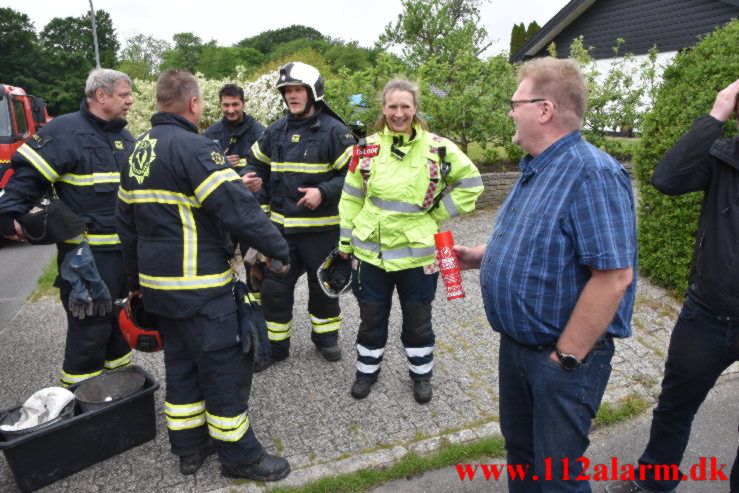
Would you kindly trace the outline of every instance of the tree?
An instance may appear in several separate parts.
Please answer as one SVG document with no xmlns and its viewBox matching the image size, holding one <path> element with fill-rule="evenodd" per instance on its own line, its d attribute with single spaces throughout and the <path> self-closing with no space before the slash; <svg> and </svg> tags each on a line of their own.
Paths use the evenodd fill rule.
<svg viewBox="0 0 739 493">
<path fill-rule="evenodd" d="M 541 28 L 535 20 L 531 22 L 526 30 L 526 35 L 525 42 L 527 42 L 535 36 L 541 29 Z"/>
<path fill-rule="evenodd" d="M 45 26 L 41 33 L 41 40 L 47 53 L 53 56 L 59 55 L 66 56 L 72 54 L 79 54 L 83 60 L 95 66 L 95 54 L 93 40 L 91 18 L 86 14 L 78 17 L 54 18 Z M 105 10 L 99 10 L 95 12 L 96 26 L 101 65 L 105 67 L 115 66 L 117 53 L 119 49 L 119 45 L 110 15 Z"/>
<path fill-rule="evenodd" d="M 306 38 L 300 38 L 283 43 L 273 45 L 272 50 L 266 55 L 270 59 L 283 59 L 288 58 L 293 54 L 301 51 L 305 49 L 310 49 L 322 55 L 324 55 L 331 46 L 329 42 L 323 39 L 313 40 Z"/>
<path fill-rule="evenodd" d="M 68 113 L 77 110 L 84 91 L 84 85 L 88 74 L 95 66 L 95 55 L 90 15 L 86 14 L 78 17 L 54 18 L 45 26 L 40 35 L 41 47 L 41 55 L 44 65 L 42 84 L 42 93 L 52 114 Z M 105 67 L 116 67 L 116 57 L 119 47 L 111 17 L 105 10 L 97 10 L 96 15 L 96 25 L 101 65 Z"/>
<path fill-rule="evenodd" d="M 22 87 L 29 92 L 37 92 L 40 88 L 36 76 L 37 68 L 39 68 L 39 50 L 34 26 L 27 15 L 8 8 L 0 8 L 0 66 L 2 70 L 2 82 Z"/>
<path fill-rule="evenodd" d="M 202 73 L 206 78 L 224 78 L 234 73 L 237 66 L 242 66 L 247 72 L 251 72 L 261 65 L 265 60 L 265 56 L 255 49 L 246 47 L 221 47 L 216 45 L 214 40 L 203 46 L 197 64 L 197 71 Z"/>
<path fill-rule="evenodd" d="M 290 62 L 299 61 L 313 66 L 320 72 L 324 79 L 329 79 L 335 76 L 331 67 L 321 53 L 310 48 L 306 48 L 288 56 L 274 60 L 270 60 L 264 63 L 252 73 L 253 78 L 270 73 L 277 73 L 280 67 Z"/>
<path fill-rule="evenodd" d="M 431 61 L 421 66 L 418 73 L 422 82 L 422 104 L 421 111 L 429 116 L 429 124 L 434 131 L 443 135 L 458 144 L 463 152 L 467 152 L 469 143 L 478 142 L 484 150 L 489 146 L 501 147 L 507 150 L 507 154 L 518 154 L 510 140 L 514 129 L 512 122 L 507 116 L 508 101 L 516 86 L 515 70 L 503 54 L 483 61 L 469 52 L 459 54 L 454 65 L 439 65 Z"/>
<path fill-rule="evenodd" d="M 536 21 L 532 21 L 527 28 L 522 21 L 522 23 L 514 25 L 512 29 L 510 47 L 510 55 L 512 55 L 522 47 L 539 32 L 541 28 Z"/>
<path fill-rule="evenodd" d="M 170 45 L 164 40 L 156 38 L 150 35 L 137 34 L 127 38 L 125 47 L 121 50 L 119 70 L 127 74 L 132 78 L 143 79 L 156 77 L 160 70 L 164 52 L 171 49 Z"/>
<path fill-rule="evenodd" d="M 163 60 L 160 66 L 162 70 L 177 69 L 184 69 L 189 71 L 195 73 L 203 46 L 201 38 L 189 32 L 185 33 L 178 33 L 173 35 L 174 46 L 173 49 L 165 51 L 162 55 Z"/>
<path fill-rule="evenodd" d="M 642 116 L 648 108 L 645 104 L 649 88 L 654 84 L 656 56 L 656 49 L 652 49 L 646 61 L 638 62 L 632 54 L 619 55 L 620 46 L 626 41 L 619 38 L 613 48 L 614 58 L 604 72 L 590 55 L 591 47 L 585 49 L 582 36 L 574 39 L 570 47 L 570 57 L 578 61 L 588 82 L 589 94 L 586 112 L 584 116 L 584 133 L 588 140 L 595 145 L 604 147 L 607 152 L 610 142 L 605 138 L 607 131 L 627 127 L 639 126 Z"/>
<path fill-rule="evenodd" d="M 514 88 L 511 66 L 502 58 L 484 60 L 479 57 L 490 45 L 486 30 L 479 25 L 479 10 L 482 0 L 402 0 L 403 10 L 394 24 L 389 24 L 376 45 L 384 49 L 390 46 L 402 47 L 404 60 L 420 79 L 424 99 L 421 111 L 429 116 L 432 130 L 454 141 L 466 152 L 469 142 L 477 141 L 484 147 L 490 139 L 502 135 L 510 135 L 512 127 L 506 118 L 498 120 L 495 115 L 506 114 L 505 104 Z"/>
<path fill-rule="evenodd" d="M 462 51 L 468 51 L 479 57 L 492 43 L 488 38 L 487 31 L 479 25 L 480 6 L 484 0 L 401 0 L 403 9 L 395 23 L 388 24 L 375 45 L 383 51 L 392 46 L 399 46 L 402 50 L 404 59 L 413 67 L 417 67 L 432 58 L 447 63 L 453 63 L 456 56 Z"/>
<path fill-rule="evenodd" d="M 318 40 L 326 40 L 325 36 L 314 28 L 301 25 L 291 25 L 291 26 L 274 30 L 265 31 L 255 36 L 241 40 L 236 46 L 247 47 L 255 49 L 266 55 L 272 52 L 276 45 L 289 42 L 297 39 Z"/>
<path fill-rule="evenodd" d="M 511 37 L 509 53 L 512 55 L 518 51 L 525 42 L 526 35 L 526 31 L 525 27 L 523 23 L 515 24 L 514 25 L 511 32 Z"/>
<path fill-rule="evenodd" d="M 331 64 L 336 72 L 343 68 L 347 68 L 351 71 L 357 71 L 367 69 L 372 65 L 377 56 L 377 51 L 359 47 L 357 42 L 351 42 L 347 44 L 336 44 L 327 50 L 324 55 L 327 61 Z"/>
<path fill-rule="evenodd" d="M 381 103 L 380 94 L 385 84 L 393 77 L 408 73 L 408 67 L 397 57 L 389 53 L 380 53 L 376 59 L 376 63 L 364 70 L 354 71 L 344 68 L 340 69 L 337 77 L 326 81 L 326 99 L 332 109 L 338 113 L 346 122 L 355 126 L 364 127 L 365 133 L 372 133 L 374 123 L 379 116 L 381 109 Z"/>
</svg>

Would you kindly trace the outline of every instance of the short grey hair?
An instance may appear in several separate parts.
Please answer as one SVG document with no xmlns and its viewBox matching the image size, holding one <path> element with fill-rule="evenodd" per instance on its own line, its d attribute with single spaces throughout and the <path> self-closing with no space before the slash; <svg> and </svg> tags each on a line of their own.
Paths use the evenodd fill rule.
<svg viewBox="0 0 739 493">
<path fill-rule="evenodd" d="M 119 81 L 126 82 L 129 86 L 133 86 L 130 78 L 126 73 L 110 69 L 101 68 L 94 69 L 90 72 L 86 81 L 85 89 L 85 93 L 88 102 L 92 101 L 97 90 L 101 89 L 108 94 L 113 93 Z"/>
<path fill-rule="evenodd" d="M 197 78 L 188 71 L 180 69 L 172 69 L 164 72 L 159 76 L 156 87 L 156 98 L 158 111 L 165 111 L 177 114 L 182 114 L 187 111 L 189 100 L 194 97 L 201 101 L 201 93 Z"/>
<path fill-rule="evenodd" d="M 559 59 L 551 57 L 543 57 L 529 60 L 518 68 L 518 80 L 530 79 L 533 87 L 534 97 L 539 98 L 549 98 L 560 105 L 562 109 L 567 110 L 571 113 L 571 117 L 567 118 L 571 124 L 581 127 L 588 100 L 589 89 L 585 78 L 577 61 L 573 59 Z"/>
</svg>

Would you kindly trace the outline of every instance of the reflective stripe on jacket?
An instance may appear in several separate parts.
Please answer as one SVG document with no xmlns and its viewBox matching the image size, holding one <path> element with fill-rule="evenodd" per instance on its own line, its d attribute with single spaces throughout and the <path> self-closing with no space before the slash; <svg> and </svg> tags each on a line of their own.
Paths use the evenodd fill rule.
<svg viewBox="0 0 739 493">
<path fill-rule="evenodd" d="M 240 174 L 254 172 L 263 180 L 268 192 L 270 204 L 270 216 L 273 222 L 282 228 L 285 234 L 337 230 L 339 225 L 338 205 L 347 165 L 355 142 L 353 135 L 342 122 L 325 112 L 320 105 L 315 114 L 306 118 L 287 116 L 271 124 L 247 154 L 248 165 Z M 318 188 L 322 197 L 322 202 L 314 211 L 296 204 L 305 195 L 298 188 Z"/>
<path fill-rule="evenodd" d="M 484 189 L 477 167 L 450 141 L 415 126 L 415 136 L 410 142 L 406 134 L 394 134 L 387 129 L 366 139 L 367 145 L 380 145 L 379 152 L 375 157 L 367 157 L 347 174 L 339 207 L 341 219 L 340 250 L 354 255 L 359 259 L 380 267 L 388 272 L 428 265 L 434 262 L 434 234 L 438 232 L 440 221 L 474 210 L 476 200 Z M 443 147 L 446 152 L 445 161 L 451 164 L 445 179 L 440 177 L 435 189 L 431 186 L 433 169 L 442 169 L 439 151 Z M 396 148 L 399 152 L 392 152 L 394 139 L 404 139 Z M 427 194 L 431 194 L 435 205 L 427 206 Z"/>
<path fill-rule="evenodd" d="M 98 249 L 120 249 L 120 243 L 115 233 L 115 206 L 120 173 L 133 147 L 134 139 L 125 128 L 126 121 L 119 119 L 107 121 L 96 116 L 89 111 L 87 104 L 84 100 L 80 107 L 80 111 L 55 118 L 24 143 L 13 156 L 13 163 L 16 173 L 5 188 L 5 194 L 0 203 L 0 216 L 16 218 L 31 209 L 38 198 L 52 185 L 58 196 L 72 211 L 81 216 L 87 225 L 92 247 Z"/>
<path fill-rule="evenodd" d="M 233 235 L 268 256 L 288 263 L 288 247 L 278 230 L 270 222 L 214 142 L 197 134 L 197 128 L 182 117 L 169 113 L 157 113 L 152 118 L 152 129 L 137 139 L 135 147 L 127 166 L 122 173 L 117 212 L 117 221 L 132 288 L 141 287 L 147 311 L 171 318 L 184 318 L 196 312 L 207 301 L 230 290 L 232 277 L 227 235 Z"/>
</svg>

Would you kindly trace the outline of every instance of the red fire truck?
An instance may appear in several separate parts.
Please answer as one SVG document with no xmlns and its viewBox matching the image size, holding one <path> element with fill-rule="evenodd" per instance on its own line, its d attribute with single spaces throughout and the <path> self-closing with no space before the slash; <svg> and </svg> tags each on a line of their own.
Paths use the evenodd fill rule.
<svg viewBox="0 0 739 493">
<path fill-rule="evenodd" d="M 0 190 L 4 187 L 13 172 L 10 165 L 11 157 L 18 147 L 22 145 L 26 139 L 35 134 L 40 127 L 51 120 L 48 114 L 45 102 L 39 97 L 27 95 L 22 88 L 4 84 L 0 84 Z"/>
</svg>

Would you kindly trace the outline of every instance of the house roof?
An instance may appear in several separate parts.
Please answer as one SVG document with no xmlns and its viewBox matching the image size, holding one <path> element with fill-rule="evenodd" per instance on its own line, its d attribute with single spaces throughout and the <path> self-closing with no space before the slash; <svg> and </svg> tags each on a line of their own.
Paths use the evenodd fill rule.
<svg viewBox="0 0 739 493">
<path fill-rule="evenodd" d="M 529 40 L 522 46 L 515 53 L 511 54 L 511 62 L 518 62 L 532 57 L 537 53 L 548 46 L 552 39 L 575 20 L 597 0 L 571 0 L 568 4 L 563 7 L 557 14 L 549 20 L 535 36 Z"/>
<path fill-rule="evenodd" d="M 608 40 L 609 46 L 598 46 L 600 52 L 595 58 L 608 58 L 616 38 L 623 37 L 629 42 L 629 33 L 620 36 L 616 33 L 633 30 L 632 37 L 654 36 L 654 40 L 639 39 L 639 44 L 644 52 L 655 43 L 660 51 L 672 51 L 686 47 L 699 34 L 712 31 L 712 27 L 728 21 L 733 17 L 739 17 L 739 0 L 641 0 L 637 2 L 618 0 L 572 0 L 548 21 L 536 35 L 510 56 L 510 62 L 519 62 L 541 55 L 551 42 L 561 34 L 572 35 L 566 42 L 581 34 L 569 29 L 574 23 L 579 27 L 586 27 L 588 18 L 582 16 L 589 10 L 588 14 L 595 12 L 601 16 L 600 23 L 590 26 L 593 30 L 612 30 L 613 38 Z M 673 24 L 665 21 L 665 12 L 670 12 Z M 659 33 L 672 39 L 658 39 Z M 641 25 L 637 34 L 637 24 Z M 590 44 L 586 35 L 586 45 Z M 680 12 L 684 12 L 684 16 L 680 17 Z M 609 20 L 613 21 L 609 27 Z"/>
</svg>

